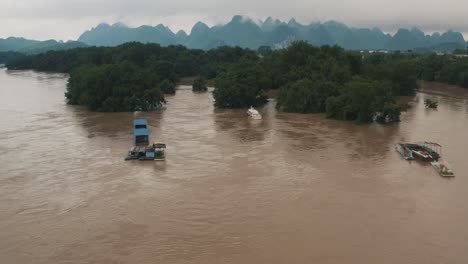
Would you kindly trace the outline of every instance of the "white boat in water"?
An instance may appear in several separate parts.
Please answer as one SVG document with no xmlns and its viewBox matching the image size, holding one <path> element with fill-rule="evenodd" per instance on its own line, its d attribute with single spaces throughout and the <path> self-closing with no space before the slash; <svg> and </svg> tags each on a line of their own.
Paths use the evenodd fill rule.
<svg viewBox="0 0 468 264">
<path fill-rule="evenodd" d="M 247 111 L 247 114 L 253 119 L 262 119 L 262 117 L 258 111 L 251 106 Z"/>
</svg>

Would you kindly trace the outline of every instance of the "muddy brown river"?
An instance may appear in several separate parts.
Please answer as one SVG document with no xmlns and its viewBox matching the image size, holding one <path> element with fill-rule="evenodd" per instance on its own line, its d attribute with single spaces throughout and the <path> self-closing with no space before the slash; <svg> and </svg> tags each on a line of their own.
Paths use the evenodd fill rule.
<svg viewBox="0 0 468 264">
<path fill-rule="evenodd" d="M 66 105 L 64 99 L 67 77 L 62 75 L 0 69 L 0 264 L 37 263 L 195 263 L 199 264 L 224 263 L 315 263 L 468 264 L 468 89 L 423 82 L 421 93 L 409 100 L 414 107 L 402 115 L 402 123 L 384 126 L 376 124 L 358 126 L 348 122 L 328 120 L 321 114 L 289 114 L 276 112 L 274 100 L 259 110 L 264 120 L 248 120 L 244 110 L 215 110 L 211 93 L 193 93 L 189 86 L 180 86 L 175 96 L 168 96 L 166 110 L 147 113 L 94 113 L 79 107 Z M 443 145 L 442 157 L 452 165 L 457 176 L 451 179 L 441 178 L 429 164 L 405 161 L 393 151 L 394 143 L 422 140 L 436 141 Z M 149 119 L 152 140 L 163 141 L 168 145 L 166 162 L 123 161 L 132 140 L 132 120 L 137 117 Z M 424 109 L 424 98 L 438 99 L 439 110 Z"/>
</svg>

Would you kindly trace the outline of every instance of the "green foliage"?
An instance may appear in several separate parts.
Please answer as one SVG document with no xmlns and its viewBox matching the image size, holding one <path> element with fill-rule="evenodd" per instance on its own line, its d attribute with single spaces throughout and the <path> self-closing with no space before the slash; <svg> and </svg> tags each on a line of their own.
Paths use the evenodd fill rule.
<svg viewBox="0 0 468 264">
<path fill-rule="evenodd" d="M 97 65 L 121 63 L 126 61 L 145 68 L 164 79 L 167 79 L 174 82 L 181 77 L 192 76 L 198 75 L 210 79 L 215 78 L 219 72 L 225 71 L 229 65 L 237 61 L 244 56 L 256 56 L 253 51 L 236 47 L 222 47 L 208 51 L 196 50 L 191 50 L 181 46 L 174 46 L 162 47 L 157 44 L 127 43 L 114 47 L 98 47 L 80 48 L 57 51 L 51 51 L 42 54 L 26 56 L 11 60 L 5 65 L 12 69 L 32 69 L 40 71 L 63 72 L 69 73 L 74 69 L 83 65 Z"/>
<path fill-rule="evenodd" d="M 351 120 L 360 123 L 367 123 L 375 120 L 381 122 L 390 122 L 399 121 L 401 107 L 396 102 L 390 82 L 384 82 L 374 81 L 360 77 L 356 77 L 344 85 L 341 90 L 339 96 L 334 96 L 327 98 L 326 105 L 327 117 L 342 120 Z"/>
<path fill-rule="evenodd" d="M 426 57 L 418 57 L 402 54 L 377 54 L 364 57 L 359 53 L 347 51 L 337 46 L 315 47 L 305 42 L 296 42 L 286 49 L 272 50 L 265 47 L 257 52 L 239 48 L 223 47 L 209 51 L 191 50 L 181 46 L 162 47 L 156 44 L 127 43 L 116 47 L 95 47 L 62 51 L 54 51 L 35 56 L 19 56 L 9 61 L 7 67 L 65 72 L 71 72 L 68 88 L 66 96 L 70 103 L 88 106 L 91 110 L 106 111 L 128 111 L 157 109 L 164 101 L 163 94 L 175 94 L 175 82 L 181 77 L 202 76 L 193 84 L 193 90 L 206 90 L 206 79 L 215 77 L 215 89 L 213 93 L 216 106 L 229 108 L 246 107 L 267 102 L 263 92 L 269 88 L 279 89 L 277 108 L 287 112 L 314 113 L 326 113 L 331 118 L 364 122 L 391 122 L 399 120 L 400 112 L 405 109 L 396 102 L 395 96 L 415 94 L 417 87 L 416 76 L 422 73 L 439 79 L 441 73 L 448 77 L 445 60 L 441 60 L 431 69 L 426 69 Z M 468 83 L 468 74 L 458 71 L 456 77 L 458 82 Z"/>
<path fill-rule="evenodd" d="M 0 64 L 3 64 L 10 60 L 17 58 L 21 56 L 22 56 L 22 54 L 17 52 L 7 51 L 9 52 L 0 52 Z"/>
<path fill-rule="evenodd" d="M 400 116 L 402 111 L 406 110 L 406 106 L 401 104 L 395 103 L 392 99 L 391 101 L 385 102 L 383 106 L 379 111 L 375 113 L 375 118 L 377 122 L 382 123 L 387 123 L 396 122 L 400 121 Z"/>
<path fill-rule="evenodd" d="M 287 112 L 314 113 L 326 112 L 328 117 L 343 120 L 352 120 L 360 123 L 364 123 L 376 121 L 384 123 L 398 121 L 403 107 L 396 103 L 395 95 L 414 95 L 417 88 L 416 74 L 413 68 L 414 61 L 408 58 L 400 56 L 391 57 L 386 55 L 371 55 L 364 60 L 360 54 L 346 51 L 338 47 L 323 46 L 319 48 L 314 47 L 302 42 L 296 42 L 291 47 L 265 58 L 271 65 L 270 73 L 274 83 L 282 87 L 279 92 L 277 107 Z"/>
<path fill-rule="evenodd" d="M 281 89 L 278 96 L 278 102 L 277 106 L 286 112 L 313 113 L 326 112 L 326 101 L 330 96 L 334 96 L 338 94 L 338 85 L 335 83 L 324 81 L 313 81 L 309 79 L 303 79 L 293 83 L 289 86 Z"/>
<path fill-rule="evenodd" d="M 87 106 L 91 110 L 110 112 L 121 111 L 145 111 L 158 109 L 165 102 L 164 97 L 159 88 L 154 86 L 155 80 L 153 76 L 135 65 L 128 63 L 121 63 L 119 64 L 110 64 L 98 66 L 88 65 L 77 68 L 71 73 L 67 89 L 66 96 L 68 103 Z"/>
<path fill-rule="evenodd" d="M 257 54 L 259 54 L 261 56 L 265 56 L 269 55 L 273 52 L 270 46 L 260 46 L 257 50 Z"/>
<path fill-rule="evenodd" d="M 418 88 L 416 60 L 410 56 L 390 54 L 377 54 L 373 54 L 367 57 L 363 68 L 363 75 L 369 78 L 386 82 L 390 82 L 395 95 L 404 96 L 414 96 Z"/>
<path fill-rule="evenodd" d="M 272 82 L 272 88 L 278 88 L 287 86 L 295 81 L 307 78 L 316 80 L 317 79 L 333 82 L 343 83 L 350 79 L 351 76 L 360 70 L 361 61 L 360 56 L 356 56 L 351 52 L 347 52 L 336 46 L 331 47 L 329 46 L 315 47 L 305 42 L 300 41 L 294 43 L 289 47 L 285 49 L 276 51 L 265 58 L 264 66 Z"/>
<path fill-rule="evenodd" d="M 8 60 L 6 66 L 11 69 L 31 69 L 43 71 L 65 72 L 70 73 L 70 77 L 66 96 L 70 103 L 88 106 L 91 110 L 104 111 L 118 111 L 151 110 L 159 107 L 164 98 L 162 94 L 175 94 L 175 82 L 181 77 L 198 75 L 208 78 L 213 78 L 226 71 L 233 64 L 239 61 L 243 57 L 253 59 L 258 59 L 254 51 L 235 47 L 223 47 L 209 51 L 195 50 L 190 50 L 182 46 L 174 46 L 162 47 L 157 44 L 128 43 L 115 47 L 98 47 L 82 48 L 60 51 L 52 51 L 42 54 L 31 56 L 20 55 Z"/>
<path fill-rule="evenodd" d="M 417 90 L 418 86 L 414 64 L 414 62 L 410 60 L 399 60 L 391 64 L 390 80 L 392 84 L 395 94 L 403 96 L 410 96 L 415 95 Z"/>
<path fill-rule="evenodd" d="M 176 93 L 175 86 L 176 88 L 176 84 L 166 79 L 165 80 L 164 80 L 158 85 L 159 89 L 165 94 L 174 94 Z"/>
<path fill-rule="evenodd" d="M 424 57 L 418 60 L 416 68 L 417 77 L 424 80 L 440 82 L 455 85 L 459 85 L 463 87 L 468 88 L 468 58 L 455 58 L 451 56 L 446 55 L 440 56 L 434 55 Z"/>
<path fill-rule="evenodd" d="M 202 77 L 198 77 L 200 78 L 195 79 L 193 84 L 192 86 L 192 90 L 195 91 L 199 92 L 203 92 L 207 91 L 207 84 L 206 80 Z"/>
<path fill-rule="evenodd" d="M 468 49 L 457 49 L 453 51 L 453 54 L 461 54 L 468 55 Z"/>
<path fill-rule="evenodd" d="M 221 73 L 215 80 L 215 89 L 213 93 L 216 107 L 232 108 L 247 107 L 253 105 L 258 105 L 266 102 L 266 98 L 262 94 L 264 90 L 268 87 L 268 79 L 264 70 L 260 66 L 257 60 L 252 60 L 246 57 L 245 57 L 238 62 L 233 64 L 225 73 Z"/>
</svg>

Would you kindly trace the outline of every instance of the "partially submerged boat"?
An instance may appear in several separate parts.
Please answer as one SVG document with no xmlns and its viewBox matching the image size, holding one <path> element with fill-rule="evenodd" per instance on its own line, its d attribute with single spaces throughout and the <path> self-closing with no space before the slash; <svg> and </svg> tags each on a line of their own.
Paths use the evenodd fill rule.
<svg viewBox="0 0 468 264">
<path fill-rule="evenodd" d="M 443 161 L 434 161 L 430 163 L 439 174 L 440 176 L 445 177 L 453 177 L 455 176 L 454 172 L 450 169 L 450 165 L 447 162 Z"/>
<path fill-rule="evenodd" d="M 136 119 L 133 121 L 134 131 L 134 145 L 130 149 L 125 160 L 161 160 L 159 161 L 165 160 L 165 154 L 166 146 L 164 143 L 156 142 L 152 144 L 149 144 L 149 138 L 150 132 L 148 128 L 148 121 L 145 119 Z"/>
<path fill-rule="evenodd" d="M 252 119 L 256 119 L 257 120 L 262 119 L 262 117 L 258 111 L 251 106 L 247 111 L 248 116 L 252 118 Z"/>
<path fill-rule="evenodd" d="M 405 147 L 410 150 L 415 158 L 424 161 L 435 161 L 439 160 L 440 156 L 439 152 L 441 152 L 441 145 L 438 144 L 433 142 L 421 142 L 423 143 L 411 144 L 401 144 Z M 439 149 L 438 153 L 435 149 Z"/>
<path fill-rule="evenodd" d="M 413 152 L 405 145 L 407 144 L 398 143 L 395 147 L 395 151 L 401 155 L 405 160 L 414 160 Z"/>
<path fill-rule="evenodd" d="M 437 143 L 424 141 L 416 144 L 399 143 L 395 145 L 395 151 L 399 153 L 403 157 L 407 160 L 411 160 L 416 158 L 425 161 L 429 161 L 434 169 L 438 172 L 440 176 L 445 177 L 453 177 L 455 176 L 452 170 L 450 168 L 452 167 L 446 161 L 442 161 L 441 157 L 442 151 L 442 146 Z"/>
</svg>

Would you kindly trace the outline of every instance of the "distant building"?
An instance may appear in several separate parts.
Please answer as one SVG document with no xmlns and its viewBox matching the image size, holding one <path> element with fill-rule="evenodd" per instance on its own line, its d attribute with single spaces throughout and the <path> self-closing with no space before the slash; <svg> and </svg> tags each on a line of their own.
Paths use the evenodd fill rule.
<svg viewBox="0 0 468 264">
<path fill-rule="evenodd" d="M 381 53 L 387 54 L 391 52 L 388 50 L 379 50 L 376 52 Z"/>
</svg>

